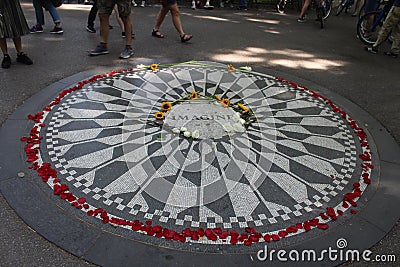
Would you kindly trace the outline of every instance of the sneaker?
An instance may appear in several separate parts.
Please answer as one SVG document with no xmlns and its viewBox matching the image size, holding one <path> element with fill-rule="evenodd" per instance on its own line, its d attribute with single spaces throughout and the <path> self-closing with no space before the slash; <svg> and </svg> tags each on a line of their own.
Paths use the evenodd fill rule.
<svg viewBox="0 0 400 267">
<path fill-rule="evenodd" d="M 86 28 L 87 31 L 91 33 L 96 33 L 96 28 L 95 30 L 94 26 L 89 26 L 89 24 Z"/>
<path fill-rule="evenodd" d="M 298 18 L 297 21 L 297 22 L 302 23 L 306 21 L 306 20 L 303 16 L 302 18 Z"/>
<path fill-rule="evenodd" d="M 31 28 L 30 29 L 30 33 L 42 33 L 43 31 L 43 29 L 41 25 L 35 25 Z"/>
<path fill-rule="evenodd" d="M 4 55 L 4 57 L 2 63 L 2 68 L 10 68 L 11 64 L 11 59 L 9 55 Z"/>
<path fill-rule="evenodd" d="M 62 34 L 63 33 L 63 29 L 60 27 L 56 27 L 56 26 L 49 32 L 52 34 Z"/>
<path fill-rule="evenodd" d="M 134 1 L 132 1 L 132 5 L 135 7 L 137 7 L 137 3 Z"/>
<path fill-rule="evenodd" d="M 132 48 L 133 47 L 127 46 L 125 48 L 120 54 L 119 58 L 122 59 L 127 59 L 131 57 L 132 55 L 133 57 L 134 52 Z"/>
<path fill-rule="evenodd" d="M 368 52 L 375 54 L 379 53 L 378 52 L 378 49 L 373 47 L 372 45 L 372 47 L 366 46 L 364 49 Z"/>
<path fill-rule="evenodd" d="M 145 1 L 142 1 L 140 6 L 143 8 L 145 7 Z"/>
<path fill-rule="evenodd" d="M 204 6 L 204 8 L 209 8 L 210 6 L 209 2 L 208 4 L 207 2 Z"/>
<path fill-rule="evenodd" d="M 389 56 L 393 58 L 397 58 L 398 56 L 399 55 L 391 52 L 392 51 L 390 51 L 384 52 L 384 55 Z"/>
<path fill-rule="evenodd" d="M 93 50 L 89 51 L 89 56 L 94 56 L 108 54 L 109 52 L 107 48 L 107 45 L 103 43 L 101 43 Z"/>
<path fill-rule="evenodd" d="M 17 59 L 16 61 L 20 63 L 22 63 L 26 65 L 32 65 L 33 63 L 33 62 L 25 53 L 21 52 L 18 56 L 17 54 Z"/>
</svg>

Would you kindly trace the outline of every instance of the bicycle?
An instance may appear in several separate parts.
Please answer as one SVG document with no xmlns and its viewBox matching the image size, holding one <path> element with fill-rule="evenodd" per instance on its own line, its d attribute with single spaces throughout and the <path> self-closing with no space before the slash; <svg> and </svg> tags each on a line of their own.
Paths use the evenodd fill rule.
<svg viewBox="0 0 400 267">
<path fill-rule="evenodd" d="M 381 8 L 375 11 L 369 12 L 363 15 L 359 20 L 357 24 L 357 35 L 361 40 L 364 44 L 370 45 L 374 44 L 377 39 L 380 30 L 393 4 L 393 1 L 389 1 Z"/>
<path fill-rule="evenodd" d="M 346 14 L 348 11 L 354 3 L 354 0 L 340 0 L 336 14 L 337 17 L 344 9 Z"/>
<path fill-rule="evenodd" d="M 301 0 L 277 0 L 276 5 L 276 11 L 277 9 L 278 13 L 283 14 L 286 10 L 287 7 L 290 3 L 291 8 L 292 6 L 292 9 L 295 4 L 296 1 L 296 4 L 299 12 L 300 10 L 301 12 L 302 2 Z"/>
<path fill-rule="evenodd" d="M 327 19 L 331 12 L 332 6 L 332 0 L 314 0 L 314 4 L 316 7 L 317 22 L 319 20 L 321 29 L 324 28 L 324 21 Z"/>
</svg>

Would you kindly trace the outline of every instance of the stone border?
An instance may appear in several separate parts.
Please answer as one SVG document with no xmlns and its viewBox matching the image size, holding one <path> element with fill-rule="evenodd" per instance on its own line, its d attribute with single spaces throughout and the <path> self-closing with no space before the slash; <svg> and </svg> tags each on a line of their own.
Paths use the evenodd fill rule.
<svg viewBox="0 0 400 267">
<path fill-rule="evenodd" d="M 77 216 L 66 211 L 41 190 L 32 179 L 38 179 L 28 175 L 24 178 L 19 178 L 17 174 L 21 172 L 29 174 L 23 152 L 23 143 L 18 139 L 29 130 L 30 123 L 26 116 L 31 113 L 39 111 L 63 90 L 71 87 L 79 81 L 85 80 L 99 73 L 99 71 L 86 71 L 64 79 L 47 87 L 29 99 L 11 115 L 0 130 L 0 142 L 2 149 L 0 169 L 2 173 L 0 180 L 0 189 L 9 204 L 25 222 L 36 231 L 51 242 L 82 259 L 104 266 L 112 265 L 117 266 L 124 266 L 133 264 L 144 265 L 154 264 L 163 266 L 172 265 L 191 265 L 204 266 L 214 264 L 218 262 L 225 265 L 264 265 L 268 262 L 259 262 L 255 254 L 222 254 L 192 253 L 184 251 L 166 249 L 145 244 L 116 235 L 105 231 L 96 226 L 83 221 Z M 342 227 L 334 227 L 315 238 L 308 239 L 306 232 L 296 245 L 286 246 L 283 238 L 279 243 L 280 248 L 288 251 L 294 249 L 300 251 L 306 249 L 313 249 L 320 251 L 329 247 L 336 248 L 336 242 L 338 238 L 345 238 L 348 242 L 348 249 L 367 250 L 387 234 L 399 218 L 400 190 L 397 177 L 400 172 L 400 147 L 381 124 L 367 113 L 350 101 L 330 91 L 311 82 L 283 73 L 276 72 L 265 68 L 255 68 L 257 72 L 270 74 L 289 80 L 312 89 L 331 99 L 355 118 L 358 123 L 364 127 L 375 143 L 378 152 L 375 156 L 380 163 L 377 177 L 363 195 L 361 202 L 362 207 L 357 214 L 347 219 L 343 218 Z M 332 262 L 325 258 L 325 263 L 329 265 L 338 265 L 340 261 Z M 310 262 L 305 262 L 304 265 L 310 266 Z M 275 257 L 275 264 L 279 263 Z"/>
</svg>

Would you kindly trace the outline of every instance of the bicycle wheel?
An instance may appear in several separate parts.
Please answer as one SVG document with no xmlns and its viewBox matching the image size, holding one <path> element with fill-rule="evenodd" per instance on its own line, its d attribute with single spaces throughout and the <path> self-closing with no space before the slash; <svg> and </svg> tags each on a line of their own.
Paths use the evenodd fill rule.
<svg viewBox="0 0 400 267">
<path fill-rule="evenodd" d="M 323 19 L 326 20 L 329 16 L 331 12 L 332 8 L 332 0 L 325 0 L 324 3 L 325 1 L 325 6 L 324 10 Z"/>
<path fill-rule="evenodd" d="M 285 8 L 286 6 L 287 0 L 277 0 L 276 4 L 276 8 L 278 12 L 278 13 L 283 14 L 285 12 Z"/>
<path fill-rule="evenodd" d="M 337 16 L 342 12 L 346 5 L 346 0 L 341 0 L 337 8 L 336 16 Z"/>
<path fill-rule="evenodd" d="M 374 44 L 377 39 L 377 38 L 379 31 L 383 24 L 381 11 L 373 11 L 375 12 L 370 12 L 361 17 L 357 24 L 357 35 L 364 44 L 370 45 Z"/>
</svg>

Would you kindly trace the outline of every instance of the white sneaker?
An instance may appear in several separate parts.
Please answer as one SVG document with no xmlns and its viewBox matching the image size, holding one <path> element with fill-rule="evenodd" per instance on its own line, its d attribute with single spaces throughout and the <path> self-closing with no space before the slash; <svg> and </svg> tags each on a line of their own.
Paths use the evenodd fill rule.
<svg viewBox="0 0 400 267">
<path fill-rule="evenodd" d="M 145 7 L 145 1 L 142 1 L 140 6 L 143 8 Z"/>
<path fill-rule="evenodd" d="M 132 5 L 135 7 L 137 7 L 137 5 L 135 1 L 133 0 L 132 1 Z"/>
</svg>

